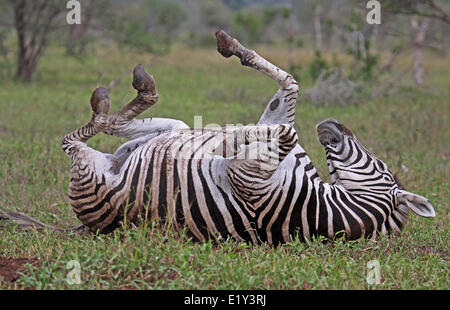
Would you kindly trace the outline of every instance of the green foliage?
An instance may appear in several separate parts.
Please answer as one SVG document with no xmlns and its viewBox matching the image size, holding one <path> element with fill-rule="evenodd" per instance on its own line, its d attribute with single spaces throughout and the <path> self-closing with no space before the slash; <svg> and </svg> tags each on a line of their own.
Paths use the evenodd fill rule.
<svg viewBox="0 0 450 310">
<path fill-rule="evenodd" d="M 370 41 L 364 38 L 363 45 L 364 43 L 363 49 L 359 48 L 353 49 L 349 49 L 348 53 L 353 56 L 354 60 L 354 65 L 349 75 L 349 79 L 353 81 L 361 80 L 365 81 L 374 80 L 375 76 L 374 77 L 375 70 L 378 65 L 379 59 L 378 55 L 372 54 L 370 50 Z"/>
<path fill-rule="evenodd" d="M 119 45 L 125 45 L 136 49 L 145 52 L 162 55 L 168 53 L 172 42 L 169 36 L 158 34 L 150 35 L 150 34 L 145 24 L 140 20 L 124 18 L 121 20 L 118 19 L 112 23 L 110 29 L 114 38 Z"/>
<path fill-rule="evenodd" d="M 323 22 L 325 28 L 328 29 L 332 29 L 334 25 L 334 23 L 333 19 L 327 18 L 326 20 L 325 18 L 324 24 Z"/>
<path fill-rule="evenodd" d="M 291 64 L 288 69 L 288 72 L 298 81 L 302 80 L 302 66 L 299 64 Z"/>
<path fill-rule="evenodd" d="M 109 31 L 114 40 L 120 45 L 131 47 L 143 52 L 161 55 L 168 53 L 173 40 L 173 35 L 179 28 L 186 17 L 186 13 L 179 4 L 164 1 L 146 0 L 144 7 L 130 8 L 124 13 L 118 12 L 114 18 L 108 19 Z"/>
<path fill-rule="evenodd" d="M 215 30 L 219 28 L 227 28 L 231 25 L 230 19 L 231 21 L 231 13 L 228 8 L 221 3 L 221 1 L 209 0 L 203 0 L 200 7 L 200 12 L 201 22 L 206 26 Z M 195 29 L 199 32 L 200 32 L 200 29 Z"/>
<path fill-rule="evenodd" d="M 10 60 L 10 54 L 11 50 L 7 44 L 8 39 L 9 35 L 10 32 L 6 29 L 2 28 L 0 28 L 0 77 L 6 78 L 11 75 L 12 75 L 12 63 Z"/>
<path fill-rule="evenodd" d="M 363 46 L 358 46 L 358 44 L 353 44 L 357 47 L 348 47 L 347 53 L 352 56 L 353 60 L 352 66 L 347 71 L 346 78 L 353 82 L 364 81 L 364 82 L 368 81 L 375 82 L 376 78 L 375 74 L 379 63 L 379 56 L 370 52 L 370 41 L 364 38 L 363 41 Z M 338 61 L 335 53 L 333 53 L 331 63 L 328 63 L 322 56 L 320 51 L 315 51 L 315 55 L 313 60 L 310 64 L 307 69 L 309 76 L 312 80 L 316 80 L 323 71 L 333 67 L 340 67 L 341 65 Z"/>
<path fill-rule="evenodd" d="M 442 21 L 449 25 L 450 19 L 448 13 L 449 5 L 447 1 L 414 0 L 409 1 L 387 0 L 381 2 L 381 10 L 389 12 L 393 14 L 406 15 L 414 15 L 427 18 L 431 18 Z"/>
<path fill-rule="evenodd" d="M 152 1 L 151 14 L 156 14 L 157 24 L 165 27 L 167 33 L 170 33 L 177 29 L 181 24 L 181 23 L 186 17 L 186 13 L 178 4 L 174 3 L 165 3 L 164 5 L 160 5 L 156 6 L 156 3 L 161 3 L 157 1 Z"/>
<path fill-rule="evenodd" d="M 186 28 L 186 33 L 185 33 L 179 37 L 180 41 L 187 44 L 192 48 L 199 47 L 204 47 L 213 48 L 216 44 L 216 40 L 214 34 L 218 29 L 230 29 L 232 26 L 232 11 L 220 1 L 210 0 L 204 0 L 200 2 L 195 2 L 198 8 L 196 21 L 192 21 L 193 17 L 191 15 L 191 19 L 190 23 L 196 25 Z"/>
<path fill-rule="evenodd" d="M 289 19 L 292 14 L 292 9 L 291 9 L 287 7 L 285 8 L 283 8 L 282 11 L 282 17 L 285 19 Z"/>
<path fill-rule="evenodd" d="M 264 25 L 268 25 L 272 24 L 279 14 L 279 9 L 276 7 L 266 7 L 268 8 L 264 8 L 263 13 L 262 21 Z"/>
<path fill-rule="evenodd" d="M 308 66 L 308 73 L 312 80 L 316 80 L 319 76 L 323 70 L 325 70 L 329 68 L 329 66 L 325 60 L 323 58 L 320 51 L 315 51 L 315 56 L 312 63 Z"/>
<path fill-rule="evenodd" d="M 216 40 L 215 36 L 210 34 L 211 33 L 200 33 L 200 34 L 194 31 L 190 31 L 188 35 L 188 37 L 186 41 L 187 45 L 191 48 L 198 48 L 196 47 L 204 48 L 208 47 L 209 48 L 214 48 L 216 45 Z"/>
<path fill-rule="evenodd" d="M 350 32 L 360 29 L 365 25 L 365 17 L 362 12 L 356 9 L 351 9 L 350 16 L 346 21 L 344 25 L 345 28 Z"/>
<path fill-rule="evenodd" d="M 261 20 L 257 17 L 251 13 L 237 12 L 233 18 L 235 29 L 238 33 L 244 33 L 248 39 L 249 43 L 252 44 L 260 41 L 261 39 L 263 26 Z"/>
</svg>

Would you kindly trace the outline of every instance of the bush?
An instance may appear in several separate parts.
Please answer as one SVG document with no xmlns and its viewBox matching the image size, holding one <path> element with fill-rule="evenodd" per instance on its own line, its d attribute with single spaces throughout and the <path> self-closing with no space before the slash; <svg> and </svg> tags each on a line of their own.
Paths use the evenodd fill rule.
<svg viewBox="0 0 450 310">
<path fill-rule="evenodd" d="M 354 82 L 347 78 L 340 68 L 332 68 L 327 70 L 322 70 L 322 72 L 317 79 L 313 88 L 308 89 L 305 93 L 305 99 L 317 105 L 328 105 L 330 104 L 343 106 L 359 102 L 363 91 L 362 82 Z"/>
<path fill-rule="evenodd" d="M 263 29 L 261 20 L 257 17 L 250 13 L 246 13 L 238 12 L 234 17 L 234 22 L 235 28 L 234 32 L 238 33 L 242 33 L 246 35 L 245 41 L 251 44 L 260 42 L 262 34 L 262 29 Z"/>
<path fill-rule="evenodd" d="M 146 28 L 145 24 L 139 20 L 123 18 L 122 20 L 117 20 L 113 23 L 111 28 L 112 36 L 119 45 L 125 45 L 139 50 L 140 51 L 156 54 L 166 54 L 169 52 L 171 43 L 170 37 L 159 34 L 150 34 Z"/>
<path fill-rule="evenodd" d="M 371 54 L 370 49 L 370 41 L 364 38 L 363 41 L 363 45 L 361 48 L 351 49 L 347 52 L 354 57 L 354 62 L 353 69 L 350 73 L 349 78 L 352 80 L 362 80 L 366 81 L 374 79 L 374 70 L 378 64 L 379 59 L 380 58 L 376 55 Z"/>
<path fill-rule="evenodd" d="M 315 56 L 313 62 L 309 65 L 308 70 L 308 72 L 312 80 L 316 80 L 319 76 L 323 70 L 325 70 L 329 68 L 329 66 L 326 62 L 321 56 L 321 52 L 316 50 L 315 52 Z"/>
</svg>

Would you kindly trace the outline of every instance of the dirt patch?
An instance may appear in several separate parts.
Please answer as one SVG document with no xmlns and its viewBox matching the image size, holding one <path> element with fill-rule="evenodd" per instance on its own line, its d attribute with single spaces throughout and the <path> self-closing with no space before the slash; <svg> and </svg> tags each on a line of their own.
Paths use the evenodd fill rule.
<svg viewBox="0 0 450 310">
<path fill-rule="evenodd" d="M 11 283 L 15 281 L 20 277 L 19 273 L 25 271 L 25 264 L 31 264 L 37 267 L 40 263 L 39 260 L 34 258 L 28 259 L 30 258 L 8 258 L 0 257 L 0 278 L 7 282 Z"/>
</svg>

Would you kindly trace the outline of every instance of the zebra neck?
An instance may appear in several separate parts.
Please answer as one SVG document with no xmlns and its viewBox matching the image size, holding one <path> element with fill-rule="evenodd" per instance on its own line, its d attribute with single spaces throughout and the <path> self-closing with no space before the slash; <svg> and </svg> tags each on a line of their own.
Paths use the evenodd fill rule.
<svg viewBox="0 0 450 310">
<path fill-rule="evenodd" d="M 314 226 L 310 230 L 310 234 L 315 235 L 322 235 L 329 238 L 339 237 L 343 235 L 348 239 L 358 239 L 362 237 L 371 238 L 375 238 L 378 233 L 384 234 L 391 230 L 400 231 L 403 226 L 400 219 L 392 219 L 393 202 L 389 195 L 370 192 L 355 194 L 347 190 L 342 185 L 334 185 L 322 182 L 317 182 L 314 187 L 314 193 L 316 196 L 316 209 L 308 204 L 313 210 L 308 212 L 308 222 Z"/>
</svg>

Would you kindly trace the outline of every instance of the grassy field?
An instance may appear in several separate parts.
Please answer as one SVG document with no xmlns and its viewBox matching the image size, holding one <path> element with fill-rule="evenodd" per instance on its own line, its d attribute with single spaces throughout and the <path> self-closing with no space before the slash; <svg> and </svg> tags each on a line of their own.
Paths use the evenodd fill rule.
<svg viewBox="0 0 450 310">
<path fill-rule="evenodd" d="M 194 243 L 180 236 L 147 226 L 125 230 L 106 236 L 81 236 L 51 232 L 21 231 L 11 224 L 0 228 L 0 258 L 28 258 L 32 263 L 24 266 L 15 282 L 0 278 L 0 288 L 75 289 L 365 289 L 449 289 L 449 168 L 450 142 L 449 133 L 450 97 L 449 56 L 427 55 L 426 62 L 428 88 L 422 92 L 411 88 L 395 95 L 345 107 L 316 107 L 299 100 L 296 115 L 296 126 L 303 146 L 323 177 L 328 181 L 325 154 L 316 137 L 314 125 L 325 118 L 336 118 L 356 133 L 360 140 L 388 164 L 392 171 L 397 171 L 409 190 L 429 198 L 436 211 L 436 219 L 426 219 L 413 215 L 401 237 L 380 239 L 376 242 L 367 241 L 324 243 L 316 241 L 305 243 L 294 241 L 276 249 L 266 246 L 254 247 L 229 241 L 216 245 L 209 243 Z M 87 122 L 90 117 L 89 98 L 95 86 L 108 84 L 111 80 L 124 75 L 111 94 L 113 112 L 136 95 L 131 86 L 131 69 L 140 62 L 155 76 L 160 102 L 143 115 L 182 119 L 191 126 L 195 115 L 203 115 L 203 124 L 255 123 L 263 111 L 267 101 L 277 89 L 277 84 L 251 69 L 241 67 L 237 59 L 224 59 L 214 50 L 190 50 L 178 45 L 169 56 L 159 57 L 114 49 L 103 45 L 92 56 L 79 60 L 65 56 L 62 50 L 53 48 L 43 57 L 35 81 L 30 85 L 6 79 L 0 81 L 0 208 L 23 212 L 43 222 L 65 227 L 79 224 L 66 198 L 69 179 L 70 159 L 60 150 L 60 141 L 65 134 Z M 99 134 L 89 142 L 91 146 L 105 152 L 113 152 L 124 140 Z M 367 285 L 367 262 L 378 259 L 381 269 L 381 284 Z M 81 268 L 81 284 L 69 285 L 66 280 L 69 260 L 78 260 Z M 286 67 L 285 54 L 278 50 L 267 51 L 262 54 L 281 67 Z M 305 68 L 312 59 L 312 53 L 301 51 L 296 54 L 297 61 Z M 301 89 L 310 87 L 312 83 L 306 76 L 300 81 Z M 407 57 L 401 60 L 405 68 L 411 60 Z"/>
</svg>

